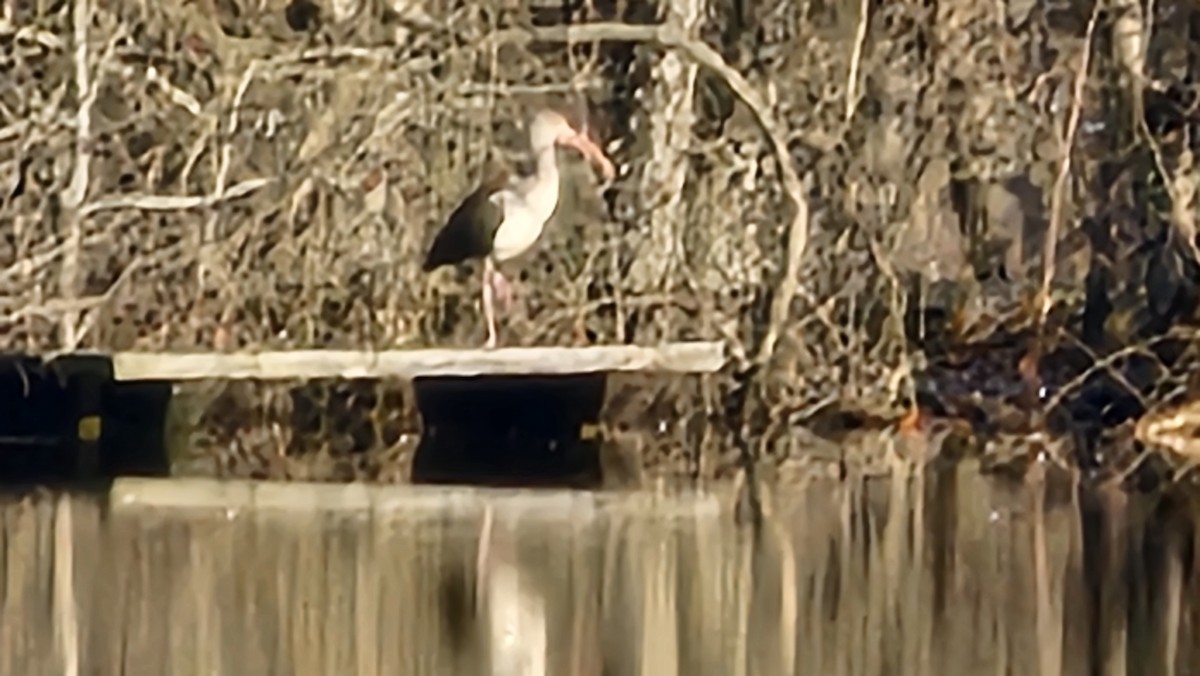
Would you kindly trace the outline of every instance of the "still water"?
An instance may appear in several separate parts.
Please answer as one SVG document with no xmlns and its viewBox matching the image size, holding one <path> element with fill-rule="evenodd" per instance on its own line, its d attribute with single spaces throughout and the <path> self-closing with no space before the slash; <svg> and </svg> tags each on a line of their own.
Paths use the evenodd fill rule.
<svg viewBox="0 0 1200 676">
<path fill-rule="evenodd" d="M 1200 674 L 1200 591 L 1195 582 L 1193 519 L 1187 507 L 1068 487 L 992 479 L 966 464 L 950 470 L 855 482 L 818 481 L 769 491 L 757 527 L 736 518 L 734 491 L 617 493 L 533 492 L 432 488 L 194 482 L 119 482 L 109 493 L 30 491 L 2 497 L 0 674 L 290 675 L 477 674 L 657 676 L 894 675 Z"/>
</svg>

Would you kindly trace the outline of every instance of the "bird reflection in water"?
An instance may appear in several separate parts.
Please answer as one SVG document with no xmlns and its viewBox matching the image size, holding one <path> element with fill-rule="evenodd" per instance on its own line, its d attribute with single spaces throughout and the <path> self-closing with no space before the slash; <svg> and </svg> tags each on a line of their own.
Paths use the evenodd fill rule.
<svg viewBox="0 0 1200 676">
<path fill-rule="evenodd" d="M 491 505 L 486 505 L 484 509 L 476 566 L 475 604 L 476 616 L 484 622 L 485 650 L 490 667 L 485 673 L 495 676 L 544 676 L 546 672 L 546 634 L 545 603 L 539 591 L 530 587 L 518 564 L 514 528 L 509 524 L 496 522 Z"/>
</svg>

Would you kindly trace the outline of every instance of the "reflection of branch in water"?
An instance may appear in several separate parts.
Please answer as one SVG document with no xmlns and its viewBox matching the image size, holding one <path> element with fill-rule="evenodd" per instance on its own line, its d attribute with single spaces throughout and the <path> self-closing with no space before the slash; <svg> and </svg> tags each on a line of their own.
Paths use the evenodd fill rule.
<svg viewBox="0 0 1200 676">
<path fill-rule="evenodd" d="M 495 676 L 545 676 L 546 635 L 544 601 L 536 592 L 522 587 L 520 571 L 515 559 L 515 535 L 510 528 L 501 527 L 498 535 L 492 536 L 495 529 L 492 505 L 485 505 L 477 559 L 477 579 L 475 600 L 477 616 L 487 618 L 487 650 L 491 673 Z"/>
</svg>

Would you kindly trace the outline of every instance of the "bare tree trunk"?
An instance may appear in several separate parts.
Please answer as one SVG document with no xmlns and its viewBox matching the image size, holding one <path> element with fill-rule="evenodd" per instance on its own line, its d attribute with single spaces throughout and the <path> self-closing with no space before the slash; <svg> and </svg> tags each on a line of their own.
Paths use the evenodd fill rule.
<svg viewBox="0 0 1200 676">
<path fill-rule="evenodd" d="M 64 220 L 67 226 L 65 253 L 59 279 L 59 288 L 62 298 L 72 300 L 79 296 L 84 276 L 80 271 L 83 217 L 80 211 L 87 196 L 89 184 L 89 170 L 92 158 L 91 149 L 91 110 L 95 97 L 91 75 L 90 54 L 88 46 L 89 30 L 92 19 L 92 8 L 89 0 L 75 0 L 73 7 L 73 25 L 75 82 L 78 105 L 75 121 L 76 130 L 75 151 L 70 183 L 63 197 Z M 61 348 L 69 350 L 77 348 L 81 339 L 79 332 L 79 312 L 70 309 L 62 315 L 59 342 Z"/>
<path fill-rule="evenodd" d="M 688 174 L 687 157 L 694 121 L 694 98 L 697 67 L 672 49 L 666 52 L 652 69 L 652 83 L 647 106 L 651 112 L 649 160 L 643 171 L 642 190 L 648 211 L 646 226 L 648 237 L 643 243 L 630 274 L 632 289 L 636 292 L 645 292 L 663 287 L 681 259 L 680 240 L 686 212 L 686 205 L 682 197 Z M 678 27 L 689 34 L 695 34 L 704 16 L 705 0 L 663 0 L 664 23 Z"/>
</svg>

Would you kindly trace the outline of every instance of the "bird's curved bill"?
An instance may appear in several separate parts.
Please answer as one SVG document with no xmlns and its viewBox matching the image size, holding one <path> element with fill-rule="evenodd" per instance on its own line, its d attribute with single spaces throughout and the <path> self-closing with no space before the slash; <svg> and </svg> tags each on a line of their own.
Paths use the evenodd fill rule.
<svg viewBox="0 0 1200 676">
<path fill-rule="evenodd" d="M 564 139 L 564 143 L 578 150 L 593 163 L 607 180 L 612 180 L 616 174 L 615 166 L 599 146 L 584 133 L 577 133 Z"/>
</svg>

